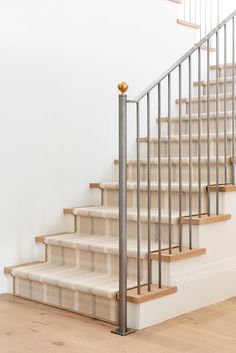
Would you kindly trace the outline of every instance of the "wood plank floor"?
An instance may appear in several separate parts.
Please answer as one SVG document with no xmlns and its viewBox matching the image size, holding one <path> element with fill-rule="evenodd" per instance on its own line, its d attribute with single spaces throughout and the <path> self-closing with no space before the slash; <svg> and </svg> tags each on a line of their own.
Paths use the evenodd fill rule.
<svg viewBox="0 0 236 353">
<path fill-rule="evenodd" d="M 231 299 L 182 316 L 126 337 L 120 337 L 109 333 L 114 326 L 71 313 L 4 294 L 0 296 L 0 353 L 53 353 L 57 352 L 70 353 L 167 353 L 236 353 L 236 298 Z"/>
</svg>

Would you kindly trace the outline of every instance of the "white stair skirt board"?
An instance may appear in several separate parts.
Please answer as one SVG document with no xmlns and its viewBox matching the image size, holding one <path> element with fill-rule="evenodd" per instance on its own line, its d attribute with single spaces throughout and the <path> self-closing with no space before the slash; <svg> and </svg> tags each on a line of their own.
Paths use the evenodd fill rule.
<svg viewBox="0 0 236 353">
<path fill-rule="evenodd" d="M 133 328 L 139 330 L 191 311 L 235 296 L 236 294 L 236 257 L 235 253 L 236 245 L 236 238 L 235 234 L 236 224 L 236 197 L 235 193 L 222 193 L 220 196 L 222 200 L 222 211 L 227 212 L 231 211 L 232 216 L 232 220 L 219 223 L 197 226 L 193 226 L 193 247 L 206 248 L 207 250 L 206 255 L 181 261 L 170 263 L 163 263 L 163 279 L 167 285 L 177 286 L 177 293 L 151 301 L 140 304 L 136 304 L 128 303 L 128 325 Z M 154 282 L 156 282 L 155 273 L 158 272 L 157 262 L 153 260 L 153 266 Z M 186 242 L 187 231 L 188 225 L 184 225 L 184 237 Z"/>
</svg>

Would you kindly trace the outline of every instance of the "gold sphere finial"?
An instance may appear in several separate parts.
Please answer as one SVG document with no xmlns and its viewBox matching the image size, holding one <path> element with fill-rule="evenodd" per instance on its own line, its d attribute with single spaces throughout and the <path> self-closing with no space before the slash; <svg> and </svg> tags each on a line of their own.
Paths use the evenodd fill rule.
<svg viewBox="0 0 236 353">
<path fill-rule="evenodd" d="M 121 82 L 118 86 L 119 91 L 123 94 L 127 91 L 129 87 L 128 87 L 127 83 L 123 81 L 124 82 Z"/>
</svg>

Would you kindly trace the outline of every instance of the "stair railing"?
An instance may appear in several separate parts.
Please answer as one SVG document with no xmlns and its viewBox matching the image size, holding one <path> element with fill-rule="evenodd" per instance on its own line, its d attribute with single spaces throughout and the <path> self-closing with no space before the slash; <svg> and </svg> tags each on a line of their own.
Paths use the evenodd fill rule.
<svg viewBox="0 0 236 353">
<path fill-rule="evenodd" d="M 129 100 L 126 93 L 128 86 L 123 82 L 118 87 L 120 91 L 119 100 L 119 327 L 115 332 L 121 335 L 125 335 L 131 332 L 127 327 L 127 223 L 135 218 L 130 219 L 127 206 L 127 181 L 134 173 L 131 165 L 127 165 L 127 104 L 133 104 L 136 108 L 136 120 L 137 154 L 135 159 L 136 167 L 135 183 L 136 187 L 136 206 L 131 210 L 136 213 L 137 265 L 137 295 L 152 291 L 152 251 L 158 252 L 158 286 L 162 289 L 162 261 L 161 254 L 164 248 L 172 255 L 173 250 L 181 252 L 187 246 L 190 251 L 193 247 L 193 236 L 192 232 L 193 220 L 199 219 L 213 215 L 219 215 L 219 185 L 235 184 L 234 164 L 235 160 L 235 31 L 235 22 L 236 10 L 218 25 L 175 63 L 172 67 L 163 74 L 134 99 Z M 178 133 L 178 149 L 173 149 L 172 133 L 173 115 L 172 96 L 173 81 L 178 88 L 178 109 L 177 113 Z M 157 149 L 157 158 L 152 157 L 151 142 L 151 116 L 157 112 L 158 126 Z M 145 108 L 146 129 L 147 133 L 145 158 L 141 158 L 140 149 L 140 122 Z M 141 240 L 146 241 L 146 246 L 148 274 L 147 278 L 142 278 L 141 267 Z M 167 176 L 167 216 L 163 216 L 162 198 L 163 176 Z M 178 215 L 173 210 L 173 181 L 175 181 L 175 192 L 178 191 Z M 197 182 L 197 213 L 193 207 L 193 177 Z M 141 181 L 143 190 L 147 191 L 147 203 L 145 209 L 141 205 Z M 207 187 L 207 210 L 203 209 L 202 193 L 203 187 Z M 192 86 L 196 74 L 197 98 L 192 97 Z M 212 206 L 210 197 L 211 188 L 215 190 L 216 204 Z M 215 40 L 216 48 L 216 53 L 210 54 L 210 40 Z M 219 138 L 223 139 L 223 159 L 219 156 Z M 162 123 L 167 120 L 167 136 L 162 135 Z M 219 116 L 223 119 L 223 134 L 219 135 Z M 187 148 L 184 144 L 183 133 L 184 123 L 188 139 Z M 163 136 L 168 145 L 165 158 L 162 146 Z M 201 53 L 201 47 L 205 44 L 208 48 L 206 58 Z M 188 191 L 187 209 L 183 202 L 183 194 Z M 193 134 L 191 125 L 197 121 L 197 134 Z M 183 237 L 183 224 L 187 224 L 187 237 Z M 167 108 L 167 118 L 162 117 L 165 105 Z M 187 98 L 183 98 L 185 84 L 187 85 Z M 202 135 L 203 123 L 206 128 L 206 136 Z M 193 142 L 197 147 L 194 158 L 193 153 Z M 211 72 L 215 68 L 215 81 L 211 76 Z M 177 218 L 178 235 L 174 230 Z M 157 199 L 152 196 L 153 190 L 157 192 Z M 220 57 L 220 46 L 224 56 Z M 206 146 L 205 151 L 203 147 L 204 137 Z M 153 186 L 154 180 L 157 185 L 157 190 Z M 167 80 L 167 90 L 163 87 Z M 163 101 L 167 92 L 167 102 Z M 230 159 L 233 165 L 229 169 Z M 157 240 L 153 248 L 153 239 Z M 224 64 L 220 65 L 220 58 Z M 183 111 L 183 104 L 187 106 Z M 154 109 L 155 102 L 158 107 Z M 214 62 L 211 55 L 215 56 Z M 231 138 L 227 135 L 230 131 Z M 201 81 L 206 77 L 206 81 Z"/>
<path fill-rule="evenodd" d="M 220 0 L 183 0 L 182 9 L 182 19 L 186 22 L 191 23 L 195 25 L 200 25 L 200 39 L 208 33 L 217 25 L 220 23 Z"/>
</svg>

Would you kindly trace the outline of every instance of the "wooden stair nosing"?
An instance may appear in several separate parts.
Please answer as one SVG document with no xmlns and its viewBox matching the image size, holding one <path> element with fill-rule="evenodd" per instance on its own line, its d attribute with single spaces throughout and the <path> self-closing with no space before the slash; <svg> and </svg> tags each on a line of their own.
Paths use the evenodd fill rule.
<svg viewBox="0 0 236 353">
<path fill-rule="evenodd" d="M 174 2 L 178 4 L 182 4 L 183 2 L 183 0 L 170 0 L 168 1 Z"/>
<path fill-rule="evenodd" d="M 201 248 L 191 249 L 191 250 L 186 248 L 182 249 L 182 252 L 179 251 L 179 248 L 173 248 L 172 250 L 172 254 L 169 254 L 169 249 L 161 251 L 161 260 L 167 262 L 174 262 L 191 258 L 201 256 L 206 254 L 206 248 Z M 156 252 L 152 252 L 151 255 L 151 259 L 154 260 L 158 260 L 159 256 L 159 252 L 158 251 Z"/>
<path fill-rule="evenodd" d="M 235 192 L 236 190 L 236 185 L 230 184 L 226 185 L 219 185 L 218 187 L 218 191 L 221 192 L 225 192 L 223 193 L 230 192 Z M 216 185 L 211 185 L 210 187 L 210 191 L 212 192 L 216 192 L 217 188 Z"/>
<path fill-rule="evenodd" d="M 183 25 L 194 29 L 200 29 L 200 25 L 198 24 L 187 21 L 181 19 L 177 19 L 177 24 Z"/>
<path fill-rule="evenodd" d="M 229 214 L 220 214 L 218 215 L 209 215 L 211 216 L 206 215 L 202 215 L 202 217 L 194 216 L 192 218 L 192 225 L 203 225 L 210 224 L 227 221 L 231 219 L 231 215 Z M 188 217 L 183 217 L 180 221 L 181 224 L 189 224 L 190 222 L 190 218 Z"/>
<path fill-rule="evenodd" d="M 177 287 L 173 286 L 162 286 L 162 288 L 159 288 L 159 286 L 155 284 L 151 284 L 151 290 L 149 293 L 147 285 L 142 285 L 141 288 L 141 293 L 139 296 L 137 293 L 137 287 L 133 288 L 127 290 L 127 301 L 134 304 L 139 304 L 156 299 L 169 295 L 173 294 L 177 292 Z M 119 300 L 119 293 L 117 293 L 116 298 L 117 296 L 117 300 Z"/>
</svg>

